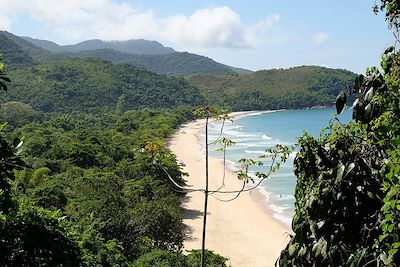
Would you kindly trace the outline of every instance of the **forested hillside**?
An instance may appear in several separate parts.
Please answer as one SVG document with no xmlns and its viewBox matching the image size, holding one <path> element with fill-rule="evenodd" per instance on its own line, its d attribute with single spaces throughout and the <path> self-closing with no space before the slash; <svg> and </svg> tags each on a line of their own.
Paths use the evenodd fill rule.
<svg viewBox="0 0 400 267">
<path fill-rule="evenodd" d="M 0 260 L 6 266 L 29 266 L 33 265 L 62 266 L 148 266 L 160 265 L 190 267 L 197 261 L 198 252 L 193 252 L 186 256 L 180 253 L 186 229 L 182 222 L 181 194 L 169 183 L 167 173 L 183 184 L 184 177 L 174 157 L 165 146 L 166 138 L 182 123 L 193 118 L 192 109 L 156 110 L 107 110 L 106 91 L 114 86 L 109 75 L 117 73 L 120 80 L 129 79 L 131 84 L 140 84 L 146 82 L 158 82 L 158 88 L 167 89 L 169 79 L 129 66 L 129 72 L 123 72 L 125 67 L 96 60 L 70 60 L 40 65 L 8 72 L 16 83 L 27 80 L 26 99 L 45 97 L 52 106 L 37 106 L 32 102 L 34 109 L 30 105 L 15 101 L 3 102 L 0 109 L 0 120 L 7 123 L 0 126 L 1 157 L 0 194 Z M 89 94 L 71 102 L 56 91 L 65 87 L 61 83 L 79 85 L 71 80 L 87 81 L 86 89 L 77 88 L 81 91 L 98 90 L 91 93 L 99 98 L 98 109 L 88 109 L 84 106 L 89 104 L 96 99 Z M 0 95 L 4 98 L 18 90 L 19 86 L 13 87 L 0 68 L 0 82 L 9 88 Z M 148 107 L 162 104 L 155 93 L 151 102 L 142 102 Z M 209 259 L 224 265 L 225 259 L 210 252 Z M 127 74 L 140 76 L 144 79 L 139 82 Z M 105 79 L 96 76 L 91 70 L 97 70 Z"/>
<path fill-rule="evenodd" d="M 185 52 L 178 52 L 161 55 L 134 55 L 108 49 L 101 49 L 99 50 L 85 51 L 73 53 L 63 53 L 62 56 L 75 57 L 81 57 L 85 58 L 90 57 L 98 58 L 116 63 L 127 63 L 147 69 L 156 73 L 172 76 L 182 76 L 191 74 L 206 73 L 220 74 L 221 73 L 235 73 L 235 71 L 247 71 L 245 70 L 235 69 L 231 67 L 221 64 L 209 58 Z"/>
<path fill-rule="evenodd" d="M 35 109 L 46 111 L 68 110 L 92 110 L 99 109 L 124 111 L 129 109 L 146 107 L 171 108 L 182 105 L 200 105 L 206 103 L 234 110 L 301 108 L 319 105 L 332 105 L 336 94 L 348 85 L 355 75 L 349 71 L 312 66 L 297 67 L 289 69 L 276 69 L 240 74 L 234 73 L 230 67 L 217 63 L 207 58 L 187 53 L 174 53 L 162 55 L 134 55 L 108 49 L 104 49 L 74 53 L 55 54 L 35 46 L 25 40 L 4 32 L 0 36 L 0 47 L 5 54 L 4 59 L 14 71 L 10 75 L 14 82 L 10 85 L 12 89 L 9 94 L 0 97 L 5 101 L 19 101 L 30 105 Z M 211 72 L 220 74 L 203 74 L 189 75 L 186 79 L 189 83 L 180 78 L 167 78 L 133 66 L 133 65 L 142 67 L 154 72 L 177 76 L 185 74 Z M 126 63 L 131 64 L 112 64 L 111 62 Z M 107 61 L 98 60 L 92 58 L 99 58 Z"/>
<path fill-rule="evenodd" d="M 8 32 L 4 31 L 0 31 L 0 52 L 3 53 L 2 60 L 7 64 L 7 68 L 12 69 L 15 67 L 19 67 L 22 65 L 28 65 L 34 63 L 43 62 L 45 61 L 62 59 L 63 57 L 52 53 L 33 44 L 23 39 Z"/>
<path fill-rule="evenodd" d="M 190 84 L 199 88 L 202 95 L 206 97 L 208 104 L 225 107 L 234 110 L 256 110 L 277 109 L 300 108 L 310 107 L 318 105 L 323 105 L 332 106 L 337 94 L 347 86 L 354 80 L 355 74 L 346 70 L 325 68 L 316 66 L 303 66 L 287 69 L 281 69 L 263 70 L 248 74 L 202 75 L 194 75 L 186 77 Z"/>
<path fill-rule="evenodd" d="M 21 60 L 31 62 L 39 62 L 43 63 L 52 60 L 58 60 L 72 58 L 96 58 L 106 60 L 115 63 L 127 63 L 161 74 L 172 76 L 182 76 L 191 74 L 206 73 L 223 73 L 236 72 L 241 73 L 249 71 L 243 69 L 230 67 L 203 56 L 198 55 L 185 52 L 176 52 L 172 49 L 161 46 L 161 44 L 143 40 L 135 40 L 118 43 L 110 43 L 97 40 L 93 40 L 70 46 L 60 46 L 52 42 L 44 40 L 38 40 L 26 37 L 22 38 L 1 30 L 0 35 L 0 51 L 4 51 L 4 61 L 12 68 L 16 65 L 22 65 Z"/>
<path fill-rule="evenodd" d="M 54 52 L 75 52 L 95 50 L 102 49 L 110 49 L 121 52 L 130 54 L 147 55 L 159 55 L 172 53 L 176 52 L 171 48 L 165 47 L 157 41 L 142 40 L 144 39 L 121 41 L 104 41 L 96 39 L 84 41 L 77 44 L 71 45 L 66 45 L 62 46 L 50 41 L 44 40 L 35 39 L 28 37 L 21 37 L 24 39 L 32 43 L 37 46 L 49 51 Z"/>
<path fill-rule="evenodd" d="M 86 111 L 101 110 L 123 112 L 129 109 L 145 108 L 173 108 L 183 105 L 200 106 L 204 101 L 198 90 L 182 79 L 168 78 L 136 67 L 132 65 L 120 65 L 94 59 L 70 59 L 72 60 L 51 61 L 27 67 L 22 67 L 9 73 L 13 82 L 8 93 L 0 96 L 1 102 L 18 101 L 31 105 L 35 109 L 45 111 Z"/>
<path fill-rule="evenodd" d="M 192 108 L 205 103 L 197 88 L 190 86 L 183 78 L 175 78 L 157 74 L 130 64 L 117 64 L 93 58 L 71 58 L 49 52 L 11 34 L 2 32 L 0 36 L 0 49 L 7 63 L 7 77 L 4 64 L 0 63 L 0 81 L 3 89 L 8 89 L 0 94 L 0 121 L 5 123 L 0 128 L 1 157 L 0 194 L 0 258 L 2 264 L 20 266 L 41 265 L 56 266 L 151 266 L 159 264 L 188 267 L 198 260 L 199 254 L 195 251 L 186 256 L 181 253 L 182 243 L 187 231 L 182 222 L 181 194 L 169 183 L 167 173 L 183 184 L 183 176 L 175 158 L 165 146 L 166 138 L 182 123 L 193 118 Z M 223 266 L 226 259 L 209 251 L 209 260 Z"/>
<path fill-rule="evenodd" d="M 182 191 L 170 181 L 170 176 L 180 185 L 185 185 L 185 174 L 166 144 L 170 135 L 183 123 L 195 118 L 192 111 L 197 106 L 211 105 L 232 110 L 298 108 L 333 104 L 335 97 L 337 113 L 341 114 L 347 102 L 353 106 L 353 120 L 348 125 L 331 123 L 317 138 L 306 134 L 299 138 L 299 150 L 294 161 L 294 171 L 297 177 L 295 213 L 289 243 L 275 264 L 279 266 L 381 266 L 400 267 L 400 52 L 398 47 L 400 28 L 400 4 L 398 0 L 382 0 L 373 8 L 376 13 L 383 12 L 396 40 L 382 55 L 381 66 L 369 68 L 365 75 L 357 75 L 345 70 L 311 66 L 266 70 L 249 73 L 220 64 L 208 58 L 187 53 L 169 53 L 157 44 L 152 44 L 165 52 L 160 55 L 134 55 L 131 48 L 104 47 L 104 41 L 84 42 L 68 52 L 51 42 L 24 39 L 7 32 L 0 32 L 0 52 L 6 65 L 0 60 L 0 266 L 83 266 L 186 267 L 199 266 L 199 251 L 182 252 L 183 241 L 189 231 L 183 223 Z M 225 267 L 227 259 L 207 250 L 206 265 Z M 260 162 L 243 159 L 246 178 L 249 167 Z M 187 75 L 186 79 L 166 76 Z M 206 187 L 205 194 L 215 194 Z M 232 142 L 222 137 L 224 144 Z"/>
</svg>

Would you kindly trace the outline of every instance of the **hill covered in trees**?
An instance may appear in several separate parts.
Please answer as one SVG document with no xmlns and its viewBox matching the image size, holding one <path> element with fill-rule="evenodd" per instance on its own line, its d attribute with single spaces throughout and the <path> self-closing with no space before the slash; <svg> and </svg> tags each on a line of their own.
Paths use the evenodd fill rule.
<svg viewBox="0 0 400 267">
<path fill-rule="evenodd" d="M 205 73 L 221 74 L 223 73 L 250 72 L 246 70 L 230 67 L 219 63 L 209 58 L 186 52 L 178 52 L 161 55 L 136 55 L 124 53 L 118 51 L 107 49 L 98 49 L 100 50 L 95 50 L 72 53 L 63 53 L 62 56 L 86 58 L 89 57 L 98 58 L 116 63 L 127 63 L 150 70 L 156 73 L 172 76 L 183 76 L 192 74 Z"/>
<path fill-rule="evenodd" d="M 47 111 L 64 110 L 86 110 L 101 109 L 122 111 L 134 108 L 152 107 L 171 108 L 182 105 L 200 105 L 206 103 L 234 110 L 301 108 L 319 105 L 332 105 L 336 94 L 348 85 L 355 75 L 349 71 L 312 66 L 305 66 L 288 69 L 277 69 L 238 74 L 231 71 L 230 67 L 224 66 L 207 58 L 187 53 L 173 53 L 162 55 L 134 55 L 108 49 L 104 49 L 71 53 L 53 53 L 38 47 L 23 39 L 4 32 L 0 36 L 0 47 L 4 53 L 4 60 L 10 65 L 12 81 L 10 93 L 2 96 L 3 101 L 19 101 L 30 105 L 35 109 Z M 168 78 L 134 66 L 139 66 L 155 72 L 165 73 L 172 75 L 190 74 L 189 69 L 201 72 L 211 72 L 219 74 L 203 74 L 187 75 L 186 81 L 181 78 Z M 111 64 L 117 62 L 126 64 Z"/>
<path fill-rule="evenodd" d="M 243 69 L 231 67 L 217 62 L 209 58 L 202 56 L 185 52 L 176 52 L 159 44 L 144 40 L 135 40 L 118 43 L 106 42 L 95 40 L 88 41 L 72 46 L 60 46 L 52 42 L 44 40 L 38 40 L 25 37 L 22 38 L 1 30 L 0 35 L 0 49 L 4 54 L 4 60 L 12 69 L 14 65 L 20 65 L 30 63 L 42 63 L 55 60 L 79 58 L 96 58 L 106 60 L 115 63 L 127 63 L 160 74 L 172 76 L 182 76 L 191 74 L 206 73 L 228 73 L 232 72 L 245 73 L 249 71 Z"/>
<path fill-rule="evenodd" d="M 53 42 L 47 40 L 43 40 L 26 37 L 21 37 L 24 39 L 32 43 L 37 46 L 49 51 L 54 52 L 73 52 L 88 51 L 102 49 L 110 49 L 121 52 L 130 54 L 147 55 L 159 55 L 172 53 L 176 52 L 172 48 L 166 47 L 156 41 L 152 41 L 141 39 L 136 40 L 118 41 L 104 41 L 97 39 L 89 40 L 81 42 L 76 44 L 70 45 L 59 45 Z"/>
<path fill-rule="evenodd" d="M 7 68 L 12 69 L 15 67 L 25 66 L 35 64 L 39 62 L 43 62 L 51 60 L 58 60 L 63 58 L 42 48 L 41 48 L 22 38 L 14 35 L 6 31 L 0 31 L 0 51 L 3 55 L 2 56 L 2 60 L 7 64 Z"/>
<path fill-rule="evenodd" d="M 169 103 L 166 97 L 170 96 L 177 100 L 168 87 L 178 90 L 188 85 L 185 81 L 158 75 L 129 65 L 117 65 L 94 59 L 56 61 L 9 70 L 13 82 L 9 83 L 0 63 L 0 81 L 4 90 L 8 86 L 8 91 L 1 94 L 0 120 L 7 123 L 0 125 L 1 162 L 0 167 L 0 260 L 6 266 L 163 266 L 193 266 L 200 255 L 196 250 L 186 256 L 181 253 L 182 243 L 187 230 L 182 221 L 183 212 L 180 204 L 184 194 L 175 191 L 173 185 L 169 183 L 167 173 L 173 176 L 180 184 L 184 184 L 184 175 L 174 156 L 165 146 L 166 138 L 182 123 L 193 118 L 191 108 L 177 108 L 177 102 Z M 148 87 L 147 95 L 148 99 L 141 102 L 146 108 L 141 110 L 120 110 L 108 105 L 108 95 L 117 90 L 124 92 L 115 82 L 122 82 L 122 86 Z M 221 266 L 225 265 L 225 258 L 209 252 L 209 261 Z M 16 93 L 11 99 L 23 96 L 26 103 L 15 101 L 4 102 L 8 95 Z M 77 90 L 78 97 L 66 94 L 65 88 Z M 168 111 L 162 109 L 163 102 L 171 104 Z M 95 106 L 85 108 L 93 101 Z M 148 108 L 157 106 L 157 110 Z M 160 93 L 165 88 L 165 94 Z"/>
<path fill-rule="evenodd" d="M 30 105 L 36 109 L 44 111 L 78 111 L 103 110 L 123 112 L 129 109 L 148 108 L 173 108 L 183 105 L 200 106 L 204 101 L 197 88 L 189 85 L 185 80 L 163 76 L 126 64 L 115 64 L 95 59 L 67 59 L 69 60 L 51 61 L 28 67 L 22 67 L 9 73 L 13 82 L 10 86 L 9 93 L 0 95 L 0 99 L 4 102 L 11 101 L 19 101 Z"/>
<path fill-rule="evenodd" d="M 355 74 L 349 71 L 338 69 L 333 69 L 315 66 L 303 66 L 287 69 L 275 69 L 258 71 L 253 73 L 239 75 L 237 74 L 212 75 L 208 74 L 194 75 L 186 77 L 190 84 L 199 88 L 201 93 L 207 100 L 210 105 L 220 106 L 234 110 L 254 110 L 277 109 L 302 108 L 320 105 L 332 106 L 338 93 L 349 85 L 354 80 Z"/>
</svg>

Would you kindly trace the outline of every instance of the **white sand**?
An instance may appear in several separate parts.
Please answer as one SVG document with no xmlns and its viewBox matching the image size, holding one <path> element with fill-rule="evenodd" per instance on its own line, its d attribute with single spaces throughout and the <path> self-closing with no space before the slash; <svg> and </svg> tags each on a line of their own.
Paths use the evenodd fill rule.
<svg viewBox="0 0 400 267">
<path fill-rule="evenodd" d="M 286 245 L 289 240 L 288 233 L 292 231 L 285 225 L 274 219 L 267 211 L 263 203 L 265 197 L 257 191 L 243 193 L 237 200 L 229 202 L 220 202 L 210 195 L 209 199 L 206 241 L 206 248 L 214 251 L 230 259 L 230 264 L 235 267 L 240 266 L 273 266 L 281 251 Z M 205 180 L 205 161 L 204 156 L 201 152 L 203 148 L 197 138 L 198 132 L 204 129 L 205 120 L 197 120 L 181 127 L 170 139 L 169 147 L 179 160 L 185 163 L 184 171 L 190 174 L 186 179 L 188 184 L 191 188 L 204 188 Z M 184 250 L 201 249 L 202 224 L 203 220 L 204 193 L 199 192 L 189 193 L 183 205 L 185 212 L 184 223 L 191 228 L 191 238 L 184 241 Z M 223 164 L 221 160 L 210 158 L 209 164 L 210 182 L 210 189 L 215 189 L 220 186 L 223 170 Z M 231 170 L 226 173 L 226 190 L 241 189 L 242 183 Z M 232 195 L 215 195 L 225 199 L 232 197 Z"/>
</svg>

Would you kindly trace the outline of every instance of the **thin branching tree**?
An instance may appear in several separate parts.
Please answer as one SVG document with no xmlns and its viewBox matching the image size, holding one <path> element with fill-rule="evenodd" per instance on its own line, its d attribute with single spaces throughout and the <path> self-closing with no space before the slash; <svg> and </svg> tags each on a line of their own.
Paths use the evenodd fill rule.
<svg viewBox="0 0 400 267">
<path fill-rule="evenodd" d="M 202 188 L 190 188 L 182 185 L 163 168 L 171 182 L 175 186 L 174 190 L 184 193 L 202 192 L 204 195 L 203 222 L 202 231 L 201 266 L 206 266 L 206 233 L 207 223 L 208 201 L 210 195 L 220 202 L 229 202 L 238 198 L 242 193 L 254 190 L 261 185 L 263 181 L 269 177 L 278 170 L 282 163 L 286 161 L 290 153 L 291 149 L 283 145 L 277 145 L 274 147 L 266 149 L 262 155 L 256 160 L 245 158 L 238 161 L 241 163 L 241 169 L 236 171 L 238 179 L 242 181 L 241 189 L 235 190 L 226 190 L 225 180 L 226 172 L 226 152 L 228 147 L 236 143 L 222 135 L 227 121 L 232 121 L 232 119 L 226 112 L 208 107 L 195 110 L 195 114 L 205 120 L 205 186 Z M 223 162 L 224 168 L 222 176 L 220 180 L 220 185 L 216 188 L 210 188 L 209 163 L 209 151 L 211 145 L 220 145 L 219 151 L 223 152 Z M 209 125 L 212 120 L 216 120 L 221 121 L 221 126 L 219 132 L 219 136 L 213 141 L 209 141 Z M 261 167 L 265 165 L 264 158 L 271 158 L 271 163 L 267 167 L 265 172 L 256 172 L 254 175 L 259 179 L 255 179 L 249 175 L 253 166 Z M 217 195 L 229 195 L 229 198 L 221 198 Z"/>
</svg>

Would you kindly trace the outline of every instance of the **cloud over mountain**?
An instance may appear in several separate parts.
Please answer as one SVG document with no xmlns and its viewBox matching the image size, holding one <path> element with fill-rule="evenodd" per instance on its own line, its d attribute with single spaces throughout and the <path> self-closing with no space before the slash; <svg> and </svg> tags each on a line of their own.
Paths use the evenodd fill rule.
<svg viewBox="0 0 400 267">
<path fill-rule="evenodd" d="M 220 6 L 198 9 L 191 14 L 178 14 L 160 18 L 153 10 L 141 10 L 126 2 L 121 3 L 111 0 L 20 0 L 11 1 L 0 0 L 0 27 L 7 30 L 11 29 L 16 17 L 22 14 L 40 24 L 45 26 L 46 30 L 58 39 L 67 42 L 76 42 L 83 39 L 96 38 L 107 40 L 122 40 L 142 38 L 147 39 L 155 39 L 168 42 L 183 48 L 237 47 L 241 48 L 255 46 L 259 41 L 259 35 L 279 21 L 280 17 L 278 14 L 273 14 L 263 20 L 253 24 L 247 24 L 242 21 L 239 14 L 227 6 Z"/>
</svg>

